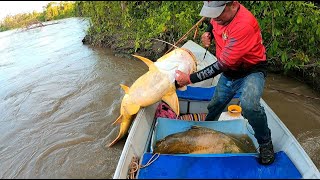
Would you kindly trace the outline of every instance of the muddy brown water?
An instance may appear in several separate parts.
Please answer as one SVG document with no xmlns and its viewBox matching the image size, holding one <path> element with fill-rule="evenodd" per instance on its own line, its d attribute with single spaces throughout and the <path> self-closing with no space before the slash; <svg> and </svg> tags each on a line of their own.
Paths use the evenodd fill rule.
<svg viewBox="0 0 320 180">
<path fill-rule="evenodd" d="M 112 178 L 124 144 L 125 140 L 122 140 L 112 148 L 105 147 L 118 134 L 118 128 L 111 125 L 119 115 L 120 104 L 124 93 L 118 84 L 125 84 L 129 86 L 139 77 L 147 71 L 146 65 L 138 60 L 116 57 L 109 49 L 95 48 L 83 45 L 81 41 L 85 35 L 85 30 L 88 25 L 87 21 L 77 18 L 58 20 L 56 24 L 26 31 L 13 30 L 0 33 L 0 166 L 0 179 L 23 178 Z M 287 126 L 319 168 L 320 164 L 320 111 L 320 101 L 312 99 L 285 93 L 281 93 L 275 90 L 266 88 L 263 97 L 268 104 Z M 266 86 L 270 86 L 312 96 L 318 95 L 302 83 L 277 75 L 269 75 Z"/>
</svg>

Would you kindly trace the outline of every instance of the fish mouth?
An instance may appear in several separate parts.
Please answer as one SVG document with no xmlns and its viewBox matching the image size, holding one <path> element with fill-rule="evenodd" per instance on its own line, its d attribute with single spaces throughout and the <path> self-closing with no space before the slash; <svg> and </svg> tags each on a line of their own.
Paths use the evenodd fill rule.
<svg viewBox="0 0 320 180">
<path fill-rule="evenodd" d="M 185 51 L 191 56 L 193 61 L 194 61 L 194 66 L 192 68 L 192 73 L 195 72 L 196 72 L 197 68 L 198 62 L 194 54 L 189 50 L 185 48 L 179 48 Z"/>
</svg>

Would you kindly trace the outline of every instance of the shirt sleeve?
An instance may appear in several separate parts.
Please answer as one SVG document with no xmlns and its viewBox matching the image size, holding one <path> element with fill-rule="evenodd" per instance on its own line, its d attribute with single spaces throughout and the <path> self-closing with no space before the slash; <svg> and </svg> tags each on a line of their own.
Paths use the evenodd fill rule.
<svg viewBox="0 0 320 180">
<path fill-rule="evenodd" d="M 214 77 L 219 74 L 224 70 L 222 68 L 221 70 L 221 65 L 218 60 L 212 64 L 201 70 L 192 74 L 189 75 L 191 83 L 196 83 L 210 78 Z"/>
<path fill-rule="evenodd" d="M 227 38 L 226 45 L 222 48 L 220 56 L 220 63 L 224 66 L 228 67 L 229 69 L 236 70 L 238 65 L 242 62 L 238 60 L 242 57 L 247 53 L 254 47 L 256 40 L 254 29 L 253 27 L 247 24 L 240 25 L 240 23 L 235 30 L 230 32 Z"/>
</svg>

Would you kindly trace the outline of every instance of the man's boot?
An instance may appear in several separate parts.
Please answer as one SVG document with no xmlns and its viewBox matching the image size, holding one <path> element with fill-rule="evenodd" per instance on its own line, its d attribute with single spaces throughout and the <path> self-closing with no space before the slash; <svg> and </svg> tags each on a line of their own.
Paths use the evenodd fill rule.
<svg viewBox="0 0 320 180">
<path fill-rule="evenodd" d="M 264 165 L 268 165 L 273 163 L 275 158 L 274 155 L 273 145 L 271 139 L 269 142 L 262 144 L 259 145 L 259 163 Z"/>
</svg>

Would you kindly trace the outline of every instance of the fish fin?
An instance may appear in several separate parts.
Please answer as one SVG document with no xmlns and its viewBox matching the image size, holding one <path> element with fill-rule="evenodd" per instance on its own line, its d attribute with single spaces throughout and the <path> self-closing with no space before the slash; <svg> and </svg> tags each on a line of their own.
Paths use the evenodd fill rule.
<svg viewBox="0 0 320 180">
<path fill-rule="evenodd" d="M 190 128 L 190 130 L 196 130 L 209 131 L 215 133 L 221 133 L 226 135 L 226 134 L 220 131 L 215 130 L 210 128 L 198 125 L 192 125 Z"/>
<path fill-rule="evenodd" d="M 154 62 L 150 60 L 147 58 L 137 55 L 131 55 L 143 61 L 149 68 L 149 70 L 155 69 L 157 67 L 154 66 Z"/>
<path fill-rule="evenodd" d="M 173 92 L 169 93 L 166 94 L 166 95 L 162 97 L 162 100 L 168 104 L 173 110 L 176 114 L 178 116 L 180 111 L 179 108 L 179 102 L 176 92 L 171 93 Z"/>
<path fill-rule="evenodd" d="M 192 125 L 190 129 L 199 129 L 203 128 L 203 127 L 195 125 Z"/>
<path fill-rule="evenodd" d="M 120 83 L 121 88 L 125 91 L 126 94 L 128 94 L 130 88 L 128 86 L 121 84 Z"/>
<path fill-rule="evenodd" d="M 127 106 L 125 106 L 125 108 L 126 112 L 130 115 L 134 115 L 135 114 L 139 111 L 140 107 L 140 105 L 134 104 L 127 104 Z"/>
<path fill-rule="evenodd" d="M 116 124 L 120 124 L 122 121 L 122 119 L 123 115 L 120 115 L 117 119 L 117 120 L 112 123 L 112 125 Z"/>
</svg>

